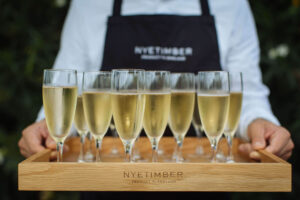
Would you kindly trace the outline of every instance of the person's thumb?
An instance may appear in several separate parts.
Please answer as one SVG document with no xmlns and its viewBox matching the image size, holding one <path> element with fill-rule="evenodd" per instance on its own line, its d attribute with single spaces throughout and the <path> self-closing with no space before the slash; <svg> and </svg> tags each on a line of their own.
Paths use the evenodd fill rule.
<svg viewBox="0 0 300 200">
<path fill-rule="evenodd" d="M 46 148 L 54 150 L 56 150 L 56 142 L 49 136 L 48 136 L 45 142 Z M 63 147 L 63 151 L 65 152 L 69 151 L 69 146 L 66 144 L 64 144 Z"/>
<path fill-rule="evenodd" d="M 46 147 L 46 148 L 51 149 L 56 149 L 56 143 L 49 135 L 46 139 L 45 143 Z"/>
<path fill-rule="evenodd" d="M 45 119 L 43 121 L 42 119 L 39 123 L 38 121 L 39 125 L 38 129 L 39 127 L 39 132 L 40 132 L 43 138 L 43 139 L 47 139 L 48 136 L 49 138 L 49 134 L 47 126 Z"/>
<path fill-rule="evenodd" d="M 253 122 L 248 128 L 248 134 L 251 141 L 252 147 L 255 150 L 261 149 L 265 148 L 266 145 L 264 133 L 264 125 L 261 123 L 257 122 Z"/>
<path fill-rule="evenodd" d="M 240 144 L 238 148 L 239 151 L 243 154 L 247 156 L 249 156 L 249 154 L 253 151 L 252 147 L 250 143 L 242 143 L 244 144 Z"/>
</svg>

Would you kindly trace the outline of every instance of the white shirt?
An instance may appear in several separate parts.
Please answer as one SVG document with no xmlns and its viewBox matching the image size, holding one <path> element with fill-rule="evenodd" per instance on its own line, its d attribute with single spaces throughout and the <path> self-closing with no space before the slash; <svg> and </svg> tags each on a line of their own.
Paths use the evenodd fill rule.
<svg viewBox="0 0 300 200">
<path fill-rule="evenodd" d="M 209 0 L 210 10 L 215 19 L 222 68 L 227 71 L 239 71 L 243 72 L 244 84 L 244 93 L 242 110 L 238 135 L 244 139 L 248 139 L 247 134 L 247 127 L 255 118 L 264 118 L 276 124 L 280 124 L 272 112 L 268 100 L 269 90 L 262 82 L 262 78 L 259 66 L 260 52 L 254 20 L 247 0 Z M 63 28 L 60 49 L 54 64 L 54 68 L 74 68 L 80 71 L 84 71 L 99 70 L 102 60 L 103 51 L 105 40 L 107 16 L 112 15 L 113 0 L 73 0 L 71 5 Z M 199 0 L 124 0 L 122 6 L 121 15 L 154 14 L 200 15 L 201 12 Z M 37 121 L 44 118 L 43 108 L 39 113 Z"/>
</svg>

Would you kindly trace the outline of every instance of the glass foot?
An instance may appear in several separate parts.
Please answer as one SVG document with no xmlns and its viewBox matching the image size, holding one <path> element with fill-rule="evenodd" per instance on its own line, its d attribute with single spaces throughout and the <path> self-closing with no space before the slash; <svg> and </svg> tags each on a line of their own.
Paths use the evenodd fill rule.
<svg viewBox="0 0 300 200">
<path fill-rule="evenodd" d="M 223 163 L 227 161 L 227 157 L 222 153 L 224 152 L 219 152 L 216 154 L 216 158 L 217 162 Z"/>
<path fill-rule="evenodd" d="M 87 152 L 84 157 L 84 162 L 93 162 L 94 160 L 94 156 L 91 152 Z"/>
<path fill-rule="evenodd" d="M 80 163 L 84 163 L 86 161 L 82 159 L 78 159 L 77 162 Z"/>
</svg>

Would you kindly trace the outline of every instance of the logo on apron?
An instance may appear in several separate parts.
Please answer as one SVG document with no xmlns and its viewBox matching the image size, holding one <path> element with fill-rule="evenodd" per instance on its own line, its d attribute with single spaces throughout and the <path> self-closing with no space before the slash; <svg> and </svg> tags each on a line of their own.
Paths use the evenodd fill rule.
<svg viewBox="0 0 300 200">
<path fill-rule="evenodd" d="M 143 60 L 160 60 L 182 62 L 186 61 L 187 57 L 188 56 L 192 56 L 193 54 L 193 48 L 191 47 L 171 47 L 151 46 L 135 46 L 134 49 L 134 54 L 136 55 L 140 55 L 140 59 Z"/>
</svg>

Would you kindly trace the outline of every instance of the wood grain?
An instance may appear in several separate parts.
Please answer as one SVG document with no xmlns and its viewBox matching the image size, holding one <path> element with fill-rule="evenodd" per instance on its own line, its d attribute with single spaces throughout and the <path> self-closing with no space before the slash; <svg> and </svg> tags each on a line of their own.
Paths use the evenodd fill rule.
<svg viewBox="0 0 300 200">
<path fill-rule="evenodd" d="M 77 158 L 79 144 L 78 139 L 70 139 L 67 143 L 71 147 L 71 151 L 64 155 L 67 162 L 59 163 L 53 162 L 49 162 L 50 151 L 44 151 L 31 157 L 19 164 L 19 190 L 58 191 L 240 191 L 273 192 L 287 192 L 291 191 L 291 165 L 275 156 L 263 151 L 259 151 L 266 160 L 261 163 L 255 162 L 238 154 L 236 148 L 241 141 L 235 139 L 235 155 L 241 162 L 229 164 L 225 163 L 209 163 L 207 159 L 189 157 L 189 155 L 195 154 L 195 148 L 198 142 L 204 145 L 206 152 L 209 152 L 209 143 L 206 139 L 199 140 L 192 138 L 186 138 L 184 145 L 184 156 L 192 162 L 178 163 L 166 162 L 164 156 L 159 157 L 161 162 L 157 163 L 143 162 L 145 163 L 127 163 L 123 162 L 123 157 L 113 158 L 109 157 L 110 150 L 113 142 L 119 143 L 118 150 L 123 151 L 121 143 L 114 139 L 107 137 L 103 142 L 102 163 L 80 163 L 74 162 Z M 162 138 L 160 145 L 165 155 L 171 155 L 174 149 L 174 143 L 173 138 Z M 150 158 L 150 144 L 147 145 L 147 138 L 140 138 L 137 144 L 143 158 Z M 220 148 L 226 152 L 226 144 L 224 141 L 220 143 Z"/>
<path fill-rule="evenodd" d="M 262 162 L 274 162 L 287 164 L 289 163 L 284 160 L 278 157 L 273 154 L 268 152 L 265 150 L 258 150 L 258 151 L 260 154 Z"/>
<path fill-rule="evenodd" d="M 51 151 L 50 149 L 44 149 L 44 150 L 33 155 L 22 162 L 23 163 L 38 162 L 48 162 L 49 160 L 49 158 Z"/>
</svg>

